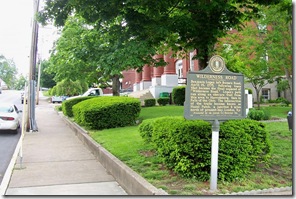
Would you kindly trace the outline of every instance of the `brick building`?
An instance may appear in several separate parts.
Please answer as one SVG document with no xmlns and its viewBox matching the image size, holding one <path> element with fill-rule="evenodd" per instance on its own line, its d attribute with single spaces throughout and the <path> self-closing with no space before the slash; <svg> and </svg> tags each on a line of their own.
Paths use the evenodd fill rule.
<svg viewBox="0 0 296 199">
<path fill-rule="evenodd" d="M 169 64 L 163 67 L 154 67 L 146 65 L 143 67 L 143 71 L 138 73 L 136 70 L 125 71 L 122 73 L 124 77 L 122 81 L 122 89 L 125 89 L 125 84 L 132 85 L 133 92 L 135 93 L 143 91 L 149 91 L 154 98 L 158 98 L 161 92 L 167 92 L 171 93 L 174 87 L 182 85 L 186 85 L 186 77 L 188 71 L 195 71 L 199 70 L 198 64 L 198 60 L 192 60 L 192 57 L 195 55 L 196 51 L 194 51 L 188 54 L 189 59 L 179 59 L 171 57 L 171 53 L 166 55 L 157 55 L 153 58 L 157 59 L 162 58 Z"/>
</svg>

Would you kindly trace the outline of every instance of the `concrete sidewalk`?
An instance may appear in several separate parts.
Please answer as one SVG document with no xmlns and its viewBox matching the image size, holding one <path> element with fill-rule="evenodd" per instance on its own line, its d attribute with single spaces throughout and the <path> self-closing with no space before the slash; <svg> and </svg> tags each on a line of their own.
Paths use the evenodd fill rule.
<svg viewBox="0 0 296 199">
<path fill-rule="evenodd" d="M 61 118 L 53 108 L 54 105 L 47 102 L 45 98 L 41 96 L 39 103 L 36 107 L 36 120 L 38 128 L 38 132 L 26 132 L 23 141 L 23 159 L 21 164 L 19 156 L 18 158 L 5 195 L 127 195 L 126 191 L 117 183 L 113 176 L 108 173 L 102 165 L 88 149 L 83 144 Z"/>
</svg>

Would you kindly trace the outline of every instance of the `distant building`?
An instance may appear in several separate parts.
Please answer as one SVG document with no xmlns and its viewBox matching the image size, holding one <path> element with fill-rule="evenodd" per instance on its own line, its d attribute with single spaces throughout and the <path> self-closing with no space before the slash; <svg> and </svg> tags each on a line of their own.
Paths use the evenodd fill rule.
<svg viewBox="0 0 296 199">
<path fill-rule="evenodd" d="M 262 98 L 263 101 L 274 100 L 275 100 L 280 97 L 286 98 L 288 101 L 292 102 L 292 97 L 289 91 L 290 90 L 283 91 L 285 92 L 280 92 L 277 90 L 277 86 L 278 82 L 276 80 L 275 82 L 266 84 L 267 85 L 263 86 L 259 94 L 260 99 Z M 258 102 L 258 100 L 256 94 L 255 88 L 253 87 L 251 83 L 246 83 L 245 86 L 245 88 L 249 88 L 252 89 L 253 97 L 253 102 Z"/>
<path fill-rule="evenodd" d="M 132 75 L 130 73 L 129 79 L 129 85 L 133 85 L 133 92 L 137 92 L 145 90 L 149 90 L 151 94 L 154 98 L 158 98 L 161 92 L 167 92 L 171 93 L 174 87 L 184 85 L 186 85 L 186 80 L 187 80 L 186 76 L 188 71 L 199 71 L 198 60 L 192 60 L 192 57 L 195 55 L 196 51 L 193 51 L 188 54 L 189 59 L 179 59 L 171 57 L 171 53 L 164 55 L 155 55 L 155 59 L 159 58 L 163 58 L 168 64 L 163 67 L 154 67 L 146 65 L 143 67 L 143 71 L 138 73 L 136 70 L 129 70 L 134 73 L 134 80 L 131 79 Z"/>
</svg>

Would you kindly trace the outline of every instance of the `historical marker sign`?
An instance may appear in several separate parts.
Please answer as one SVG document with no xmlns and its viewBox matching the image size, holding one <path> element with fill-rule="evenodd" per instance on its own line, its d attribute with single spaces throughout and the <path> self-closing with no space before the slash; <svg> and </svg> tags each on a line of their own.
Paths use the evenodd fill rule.
<svg viewBox="0 0 296 199">
<path fill-rule="evenodd" d="M 245 118 L 246 113 L 244 99 L 244 78 L 242 74 L 230 72 L 226 67 L 222 57 L 216 55 L 211 58 L 207 67 L 203 70 L 196 72 L 189 72 L 187 76 L 187 81 L 184 111 L 184 118 L 189 119 L 215 120 L 224 121 L 230 119 L 238 119 Z"/>
</svg>

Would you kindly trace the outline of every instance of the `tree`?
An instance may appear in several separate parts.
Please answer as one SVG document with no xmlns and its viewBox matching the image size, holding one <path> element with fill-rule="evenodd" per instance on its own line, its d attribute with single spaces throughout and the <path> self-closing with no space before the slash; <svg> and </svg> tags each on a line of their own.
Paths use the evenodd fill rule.
<svg viewBox="0 0 296 199">
<path fill-rule="evenodd" d="M 272 68 L 277 68 L 282 71 L 285 76 L 288 83 L 286 87 L 290 92 L 292 97 L 292 68 L 293 70 L 292 63 L 292 2 L 288 0 L 283 0 L 279 5 L 272 7 L 265 7 L 264 10 L 265 16 L 262 20 L 262 23 L 266 24 L 271 26 L 271 29 L 267 29 L 266 48 L 267 46 L 268 55 L 270 60 L 270 64 Z"/>
<path fill-rule="evenodd" d="M 7 59 L 2 55 L 0 55 L 0 78 L 5 82 L 9 89 L 13 87 L 16 80 L 17 69 L 13 60 Z"/>
<path fill-rule="evenodd" d="M 25 88 L 26 83 L 28 78 L 24 77 L 21 73 L 20 77 L 16 80 L 14 87 L 14 89 L 19 90 L 24 90 Z"/>
<path fill-rule="evenodd" d="M 56 84 L 56 82 L 54 80 L 55 72 L 53 72 L 55 71 L 51 72 L 50 73 L 48 69 L 50 65 L 49 61 L 45 60 L 43 60 L 39 66 L 40 68 L 41 66 L 41 70 L 40 83 L 41 87 L 50 88 L 54 87 Z"/>
<path fill-rule="evenodd" d="M 259 12 L 256 4 L 264 4 L 269 5 L 280 2 L 279 0 L 218 0 L 205 0 L 201 1 L 191 0 L 187 0 L 145 1 L 131 0 L 127 1 L 121 0 L 108 0 L 110 1 L 100 0 L 95 1 L 87 0 L 78 0 L 74 1 L 66 0 L 47 0 L 44 9 L 39 12 L 39 21 L 44 22 L 49 19 L 53 19 L 56 26 L 63 26 L 67 18 L 74 12 L 83 17 L 87 23 L 93 24 L 97 24 L 97 27 L 104 27 L 113 23 L 117 20 L 121 26 L 118 30 L 125 29 L 124 34 L 119 33 L 115 36 L 121 37 L 123 41 L 129 38 L 139 41 L 145 41 L 150 46 L 157 48 L 162 44 L 175 52 L 182 51 L 186 52 L 190 50 L 197 49 L 200 68 L 204 68 L 207 64 L 208 59 L 213 51 L 217 39 L 225 35 L 230 28 L 238 28 L 242 21 L 248 19 Z"/>
<path fill-rule="evenodd" d="M 284 43 L 289 44 L 292 40 L 289 41 L 284 34 L 274 34 L 274 29 L 273 25 L 268 18 L 270 18 L 271 9 L 274 13 L 274 7 L 260 7 L 261 17 L 253 20 L 252 23 L 246 23 L 244 28 L 241 31 L 232 33 L 224 38 L 222 38 L 217 46 L 216 52 L 226 58 L 226 62 L 232 71 L 243 73 L 247 79 L 247 81 L 251 83 L 255 89 L 258 103 L 258 108 L 260 108 L 260 102 L 259 97 L 261 89 L 267 84 L 275 81 L 278 76 L 284 74 L 283 68 L 286 62 L 288 68 L 291 54 L 291 48 L 287 47 L 280 42 L 278 44 L 274 37 L 278 38 L 280 37 L 279 41 L 284 41 Z"/>
<path fill-rule="evenodd" d="M 73 96 L 81 94 L 85 91 L 85 86 L 78 81 L 74 81 L 66 79 L 63 80 L 59 82 L 52 88 L 50 93 L 51 95 L 62 96 Z"/>
<path fill-rule="evenodd" d="M 86 27 L 82 26 L 85 24 L 79 20 L 74 18 L 70 18 L 65 25 L 61 37 L 57 41 L 53 51 L 49 60 L 50 66 L 46 69 L 50 73 L 55 74 L 54 79 L 57 82 L 67 79 L 75 81 L 78 80 L 89 82 L 94 80 L 93 75 L 96 71 L 96 66 L 91 63 L 88 59 L 90 55 L 89 49 L 86 49 L 83 42 L 86 40 L 82 39 L 85 35 Z"/>
<path fill-rule="evenodd" d="M 112 79 L 113 85 L 113 95 L 119 95 L 119 80 L 122 71 L 127 69 L 136 68 L 139 70 L 147 63 L 156 65 L 160 63 L 152 58 L 156 51 L 144 41 L 140 42 L 131 38 L 122 39 L 122 35 L 126 34 L 126 29 L 120 25 L 115 19 L 114 23 L 99 28 L 94 25 L 86 24 L 84 19 L 78 16 L 73 16 L 68 18 L 63 29 L 61 37 L 58 40 L 49 61 L 51 62 L 48 71 L 56 73 L 55 74 L 54 80 L 58 82 L 67 79 L 74 81 L 78 80 L 85 81 L 90 85 L 94 83 L 99 84 L 105 84 Z"/>
</svg>

